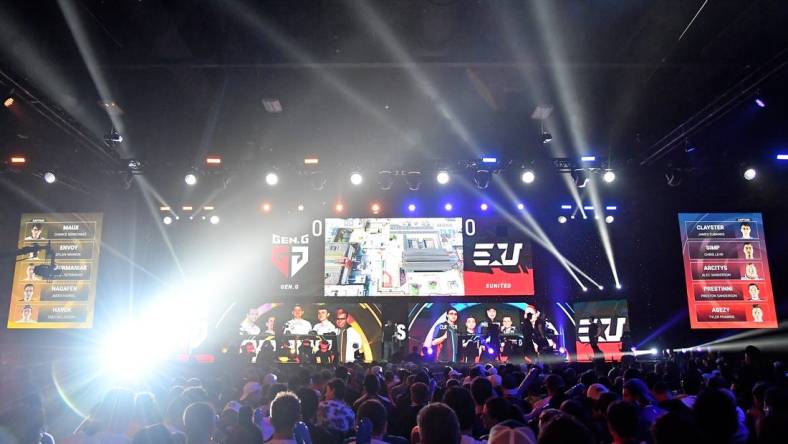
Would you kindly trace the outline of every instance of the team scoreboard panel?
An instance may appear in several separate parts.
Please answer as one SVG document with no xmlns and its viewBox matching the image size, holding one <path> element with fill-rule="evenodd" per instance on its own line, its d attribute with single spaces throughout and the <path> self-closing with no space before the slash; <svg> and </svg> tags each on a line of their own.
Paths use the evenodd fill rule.
<svg viewBox="0 0 788 444">
<path fill-rule="evenodd" d="M 15 329 L 82 328 L 91 328 L 93 323 L 95 294 L 101 235 L 102 215 L 98 213 L 69 213 L 65 214 L 22 214 L 17 247 L 25 252 L 17 256 L 12 286 L 7 327 Z"/>
<path fill-rule="evenodd" d="M 778 324 L 766 248 L 762 215 L 758 213 L 681 213 L 679 216 L 691 328 L 776 328 Z"/>
<path fill-rule="evenodd" d="M 531 246 L 527 236 L 515 227 L 500 221 L 451 217 L 447 218 L 332 218 L 314 221 L 298 229 L 292 222 L 269 233 L 271 257 L 270 270 L 273 277 L 271 290 L 283 295 L 311 297 L 444 296 L 518 296 L 535 294 Z"/>
</svg>

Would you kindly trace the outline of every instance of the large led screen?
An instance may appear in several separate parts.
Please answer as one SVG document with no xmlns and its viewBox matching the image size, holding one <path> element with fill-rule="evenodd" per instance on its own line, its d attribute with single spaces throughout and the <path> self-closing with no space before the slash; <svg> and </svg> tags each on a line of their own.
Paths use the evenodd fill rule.
<svg viewBox="0 0 788 444">
<path fill-rule="evenodd" d="M 12 286 L 7 328 L 15 329 L 90 328 L 93 322 L 96 283 L 101 237 L 102 214 L 23 214 L 20 223 L 17 257 Z"/>
<path fill-rule="evenodd" d="M 377 218 L 325 219 L 324 290 L 326 296 L 437 296 L 534 295 L 534 284 L 530 244 L 523 234 L 505 224 L 457 218 Z"/>
<path fill-rule="evenodd" d="M 691 328 L 776 328 L 778 324 L 767 255 L 762 214 L 758 213 L 683 213 L 679 216 Z"/>
<path fill-rule="evenodd" d="M 441 362 L 463 362 L 467 363 L 490 362 L 522 362 L 523 357 L 536 357 L 537 350 L 558 349 L 560 340 L 559 335 L 553 323 L 533 304 L 521 302 L 513 303 L 496 303 L 492 304 L 455 302 L 457 303 L 428 303 L 414 304 L 409 307 L 408 324 L 409 348 L 421 354 L 423 359 Z"/>
<path fill-rule="evenodd" d="M 630 331 L 627 300 L 605 300 L 601 301 L 578 302 L 573 305 L 576 330 L 576 355 L 578 361 L 590 361 L 603 358 L 607 361 L 617 360 L 621 358 L 623 344 Z"/>
<path fill-rule="evenodd" d="M 251 362 L 294 362 L 321 365 L 346 362 L 379 360 L 383 355 L 382 338 L 385 324 L 391 319 L 385 317 L 379 304 L 264 303 L 249 307 L 243 319 L 239 320 L 240 352 L 248 355 Z M 404 341 L 405 337 L 403 319 L 394 323 L 393 333 L 397 341 Z"/>
</svg>

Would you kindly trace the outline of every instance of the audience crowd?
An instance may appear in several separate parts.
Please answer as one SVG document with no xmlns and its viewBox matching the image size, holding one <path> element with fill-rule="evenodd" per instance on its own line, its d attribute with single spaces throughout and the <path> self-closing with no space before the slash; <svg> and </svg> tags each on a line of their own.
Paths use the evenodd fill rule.
<svg viewBox="0 0 788 444">
<path fill-rule="evenodd" d="M 48 435 L 41 397 L 32 392 L 13 401 L 13 407 L 3 414 L 0 440 L 20 444 L 277 444 L 300 443 L 327 444 L 357 443 L 422 444 L 499 444 L 693 443 L 767 444 L 788 442 L 788 387 L 782 362 L 766 358 L 756 347 L 748 346 L 743 353 L 721 354 L 713 352 L 676 354 L 657 362 L 637 362 L 630 356 L 617 363 L 488 364 L 452 368 L 436 364 L 349 364 L 327 367 L 294 366 L 250 367 L 197 378 L 176 378 L 138 393 L 125 388 L 112 388 L 71 436 Z"/>
</svg>

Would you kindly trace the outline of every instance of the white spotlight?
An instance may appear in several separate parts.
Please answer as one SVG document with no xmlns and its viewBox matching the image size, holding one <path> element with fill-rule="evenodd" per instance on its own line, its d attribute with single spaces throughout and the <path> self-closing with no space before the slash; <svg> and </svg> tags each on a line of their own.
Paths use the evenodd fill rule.
<svg viewBox="0 0 788 444">
<path fill-rule="evenodd" d="M 522 173 L 521 178 L 522 182 L 523 182 L 527 184 L 533 183 L 535 179 L 535 175 L 533 171 L 529 170 L 527 170 Z"/>
<path fill-rule="evenodd" d="M 439 171 L 436 177 L 437 182 L 441 185 L 444 185 L 448 183 L 450 179 L 450 174 L 446 171 Z"/>
<path fill-rule="evenodd" d="M 49 172 L 49 171 L 44 174 L 43 178 L 46 183 L 51 184 L 56 182 L 56 176 L 53 172 Z"/>
<path fill-rule="evenodd" d="M 605 222 L 609 224 L 613 223 L 615 219 L 614 216 L 610 215 L 607 215 L 605 218 Z"/>
<path fill-rule="evenodd" d="M 558 222 L 561 224 L 565 224 L 567 222 L 567 218 L 564 216 L 562 215 L 558 217 Z"/>
<path fill-rule="evenodd" d="M 269 172 L 265 177 L 266 184 L 270 186 L 274 186 L 278 184 L 279 180 L 279 178 L 277 174 L 272 172 Z"/>
<path fill-rule="evenodd" d="M 621 288 L 622 290 L 622 285 L 620 284 L 616 284 L 616 289 L 620 290 Z"/>
<path fill-rule="evenodd" d="M 165 216 L 163 219 L 163 223 L 166 225 L 168 225 L 172 224 L 173 220 L 171 216 Z"/>
<path fill-rule="evenodd" d="M 520 203 L 517 204 L 517 209 L 519 210 L 523 210 L 525 208 L 524 204 Z"/>
<path fill-rule="evenodd" d="M 211 224 L 215 225 L 219 223 L 220 221 L 220 217 L 217 215 L 212 215 L 209 220 Z"/>
<path fill-rule="evenodd" d="M 192 186 L 196 185 L 198 180 L 196 174 L 192 173 L 189 173 L 185 175 L 184 180 L 187 185 Z"/>
<path fill-rule="evenodd" d="M 598 287 L 599 290 L 604 290 L 604 286 L 600 285 Z"/>
<path fill-rule="evenodd" d="M 304 206 L 303 204 L 299 204 L 297 208 L 297 210 L 301 212 L 304 211 Z"/>
<path fill-rule="evenodd" d="M 751 168 L 747 168 L 744 172 L 743 175 L 746 180 L 751 181 L 755 179 L 757 175 L 757 171 L 754 168 L 750 167 Z"/>
<path fill-rule="evenodd" d="M 350 183 L 356 186 L 360 185 L 363 181 L 363 176 L 358 172 L 353 172 L 350 177 Z"/>
<path fill-rule="evenodd" d="M 607 170 L 603 175 L 603 180 L 607 183 L 611 183 L 615 181 L 616 177 L 615 173 L 611 170 Z"/>
</svg>

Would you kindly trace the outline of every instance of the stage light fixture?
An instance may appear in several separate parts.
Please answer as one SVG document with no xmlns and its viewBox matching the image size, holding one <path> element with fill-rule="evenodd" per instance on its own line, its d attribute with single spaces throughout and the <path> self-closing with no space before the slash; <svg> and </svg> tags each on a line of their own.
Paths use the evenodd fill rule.
<svg viewBox="0 0 788 444">
<path fill-rule="evenodd" d="M 394 181 L 392 172 L 384 170 L 378 173 L 378 183 L 381 190 L 386 191 L 390 190 L 392 188 Z"/>
<path fill-rule="evenodd" d="M 573 181 L 578 188 L 584 188 L 588 185 L 589 179 L 588 173 L 584 170 L 580 169 L 581 170 L 574 170 L 570 173 L 573 179 Z"/>
<path fill-rule="evenodd" d="M 541 142 L 542 144 L 546 144 L 550 143 L 553 139 L 553 138 L 552 134 L 548 132 L 545 132 L 541 134 Z"/>
<path fill-rule="evenodd" d="M 327 181 L 326 177 L 324 173 L 319 171 L 310 173 L 310 183 L 313 189 L 317 191 L 323 190 L 325 186 Z"/>
<path fill-rule="evenodd" d="M 261 208 L 264 213 L 267 213 L 271 211 L 271 204 L 267 202 L 266 202 L 261 205 Z"/>
<path fill-rule="evenodd" d="M 614 216 L 610 215 L 607 215 L 605 218 L 605 222 L 609 224 L 613 223 L 615 219 Z"/>
<path fill-rule="evenodd" d="M 265 179 L 266 184 L 270 186 L 276 186 L 279 182 L 279 178 L 277 174 L 273 172 L 270 172 L 266 174 Z"/>
<path fill-rule="evenodd" d="M 195 173 L 187 173 L 184 178 L 185 183 L 190 186 L 192 186 L 196 185 L 198 181 L 197 176 Z"/>
<path fill-rule="evenodd" d="M 761 108 L 765 108 L 766 106 L 766 102 L 762 99 L 760 98 L 756 98 L 755 100 L 755 104 L 759 107 Z"/>
<path fill-rule="evenodd" d="M 436 179 L 436 181 L 441 185 L 446 185 L 450 180 L 450 176 L 448 172 L 444 170 L 437 172 Z"/>
<path fill-rule="evenodd" d="M 480 206 L 480 209 L 483 211 L 487 211 L 488 209 L 488 204 L 484 203 L 483 202 Z"/>
<path fill-rule="evenodd" d="M 588 288 L 584 286 L 582 287 L 581 288 L 583 292 L 587 292 L 588 290 Z"/>
<path fill-rule="evenodd" d="M 373 214 L 377 214 L 379 213 L 381 208 L 379 204 L 378 203 L 374 203 L 371 207 L 371 210 Z"/>
<path fill-rule="evenodd" d="M 751 181 L 755 179 L 757 175 L 757 171 L 754 168 L 750 167 L 744 170 L 743 176 L 747 181 Z"/>
<path fill-rule="evenodd" d="M 604 290 L 604 286 L 600 285 L 598 285 L 598 290 Z"/>
<path fill-rule="evenodd" d="M 48 184 L 52 184 L 56 182 L 57 179 L 55 174 L 50 171 L 48 171 L 44 173 L 43 177 L 44 181 Z"/>
<path fill-rule="evenodd" d="M 358 172 L 352 172 L 350 176 L 350 181 L 352 185 L 357 186 L 362 184 L 363 180 L 363 176 Z"/>
<path fill-rule="evenodd" d="M 621 284 L 617 284 L 616 287 L 617 290 L 621 290 L 622 289 L 622 285 Z"/>
<path fill-rule="evenodd" d="M 454 206 L 450 203 L 446 203 L 444 206 L 444 210 L 447 211 L 452 211 L 453 207 Z"/>
<path fill-rule="evenodd" d="M 171 216 L 165 216 L 162 220 L 162 221 L 165 225 L 169 225 L 172 224 L 173 220 Z"/>
<path fill-rule="evenodd" d="M 416 205 L 414 204 L 409 204 L 408 206 L 408 210 L 411 212 L 415 212 L 416 208 Z"/>
<path fill-rule="evenodd" d="M 212 215 L 209 220 L 211 224 L 215 225 L 220 223 L 220 217 L 217 215 Z"/>
<path fill-rule="evenodd" d="M 592 162 L 596 161 L 596 157 L 594 156 L 581 156 L 581 161 L 586 162 Z"/>
<path fill-rule="evenodd" d="M 561 224 L 565 224 L 567 222 L 567 218 L 563 215 L 558 217 L 558 222 Z"/>
<path fill-rule="evenodd" d="M 210 166 L 214 166 L 214 167 L 222 165 L 222 161 L 221 157 L 217 156 L 209 156 L 207 157 L 206 158 L 206 165 Z"/>
<path fill-rule="evenodd" d="M 10 108 L 15 102 L 14 98 L 12 97 L 8 97 L 4 100 L 3 104 L 6 108 Z"/>
<path fill-rule="evenodd" d="M 185 211 L 193 211 L 193 207 L 189 205 L 184 205 L 186 206 L 182 206 L 182 210 Z"/>
<path fill-rule="evenodd" d="M 482 159 L 482 163 L 486 163 L 491 164 L 497 163 L 497 158 L 495 157 L 483 157 Z"/>
<path fill-rule="evenodd" d="M 10 163 L 13 165 L 18 165 L 16 166 L 24 165 L 26 162 L 26 157 L 20 155 L 10 156 Z"/>
<path fill-rule="evenodd" d="M 422 181 L 422 176 L 421 172 L 415 171 L 409 171 L 405 176 L 405 180 L 409 190 L 412 191 L 419 191 Z"/>
<path fill-rule="evenodd" d="M 304 160 L 304 164 L 307 165 L 318 165 L 319 163 L 319 158 L 315 157 L 311 157 L 309 158 L 305 158 Z"/>
<path fill-rule="evenodd" d="M 630 351 L 633 353 L 637 352 L 637 348 L 634 346 L 630 348 Z"/>
<path fill-rule="evenodd" d="M 615 181 L 616 177 L 615 173 L 611 170 L 607 170 L 603 175 L 603 180 L 607 183 L 611 183 Z"/>
<path fill-rule="evenodd" d="M 482 190 L 487 189 L 490 183 L 492 177 L 492 173 L 489 170 L 481 169 L 476 171 L 474 175 L 474 181 L 478 189 Z"/>
<path fill-rule="evenodd" d="M 651 348 L 649 351 L 651 355 L 658 355 L 659 351 L 657 348 Z"/>
<path fill-rule="evenodd" d="M 338 202 L 335 206 L 335 210 L 338 214 L 339 213 L 343 212 L 344 208 L 343 204 L 339 203 Z"/>
<path fill-rule="evenodd" d="M 517 207 L 518 210 L 523 210 L 525 208 L 524 204 L 520 203 L 518 203 L 516 207 Z"/>
<path fill-rule="evenodd" d="M 776 159 L 782 161 L 788 160 L 788 154 L 784 153 L 780 153 L 776 155 Z"/>
<path fill-rule="evenodd" d="M 571 210 L 573 208 L 572 205 L 566 204 L 562 204 L 561 207 L 562 210 Z"/>
<path fill-rule="evenodd" d="M 297 207 L 297 209 L 299 212 L 303 212 L 305 208 L 303 204 L 299 204 Z"/>
<path fill-rule="evenodd" d="M 534 182 L 535 180 L 535 174 L 532 170 L 527 170 L 522 173 L 521 178 L 522 182 L 526 184 L 530 184 Z"/>
<path fill-rule="evenodd" d="M 160 211 L 171 211 L 171 207 L 169 206 L 160 206 Z"/>
</svg>

